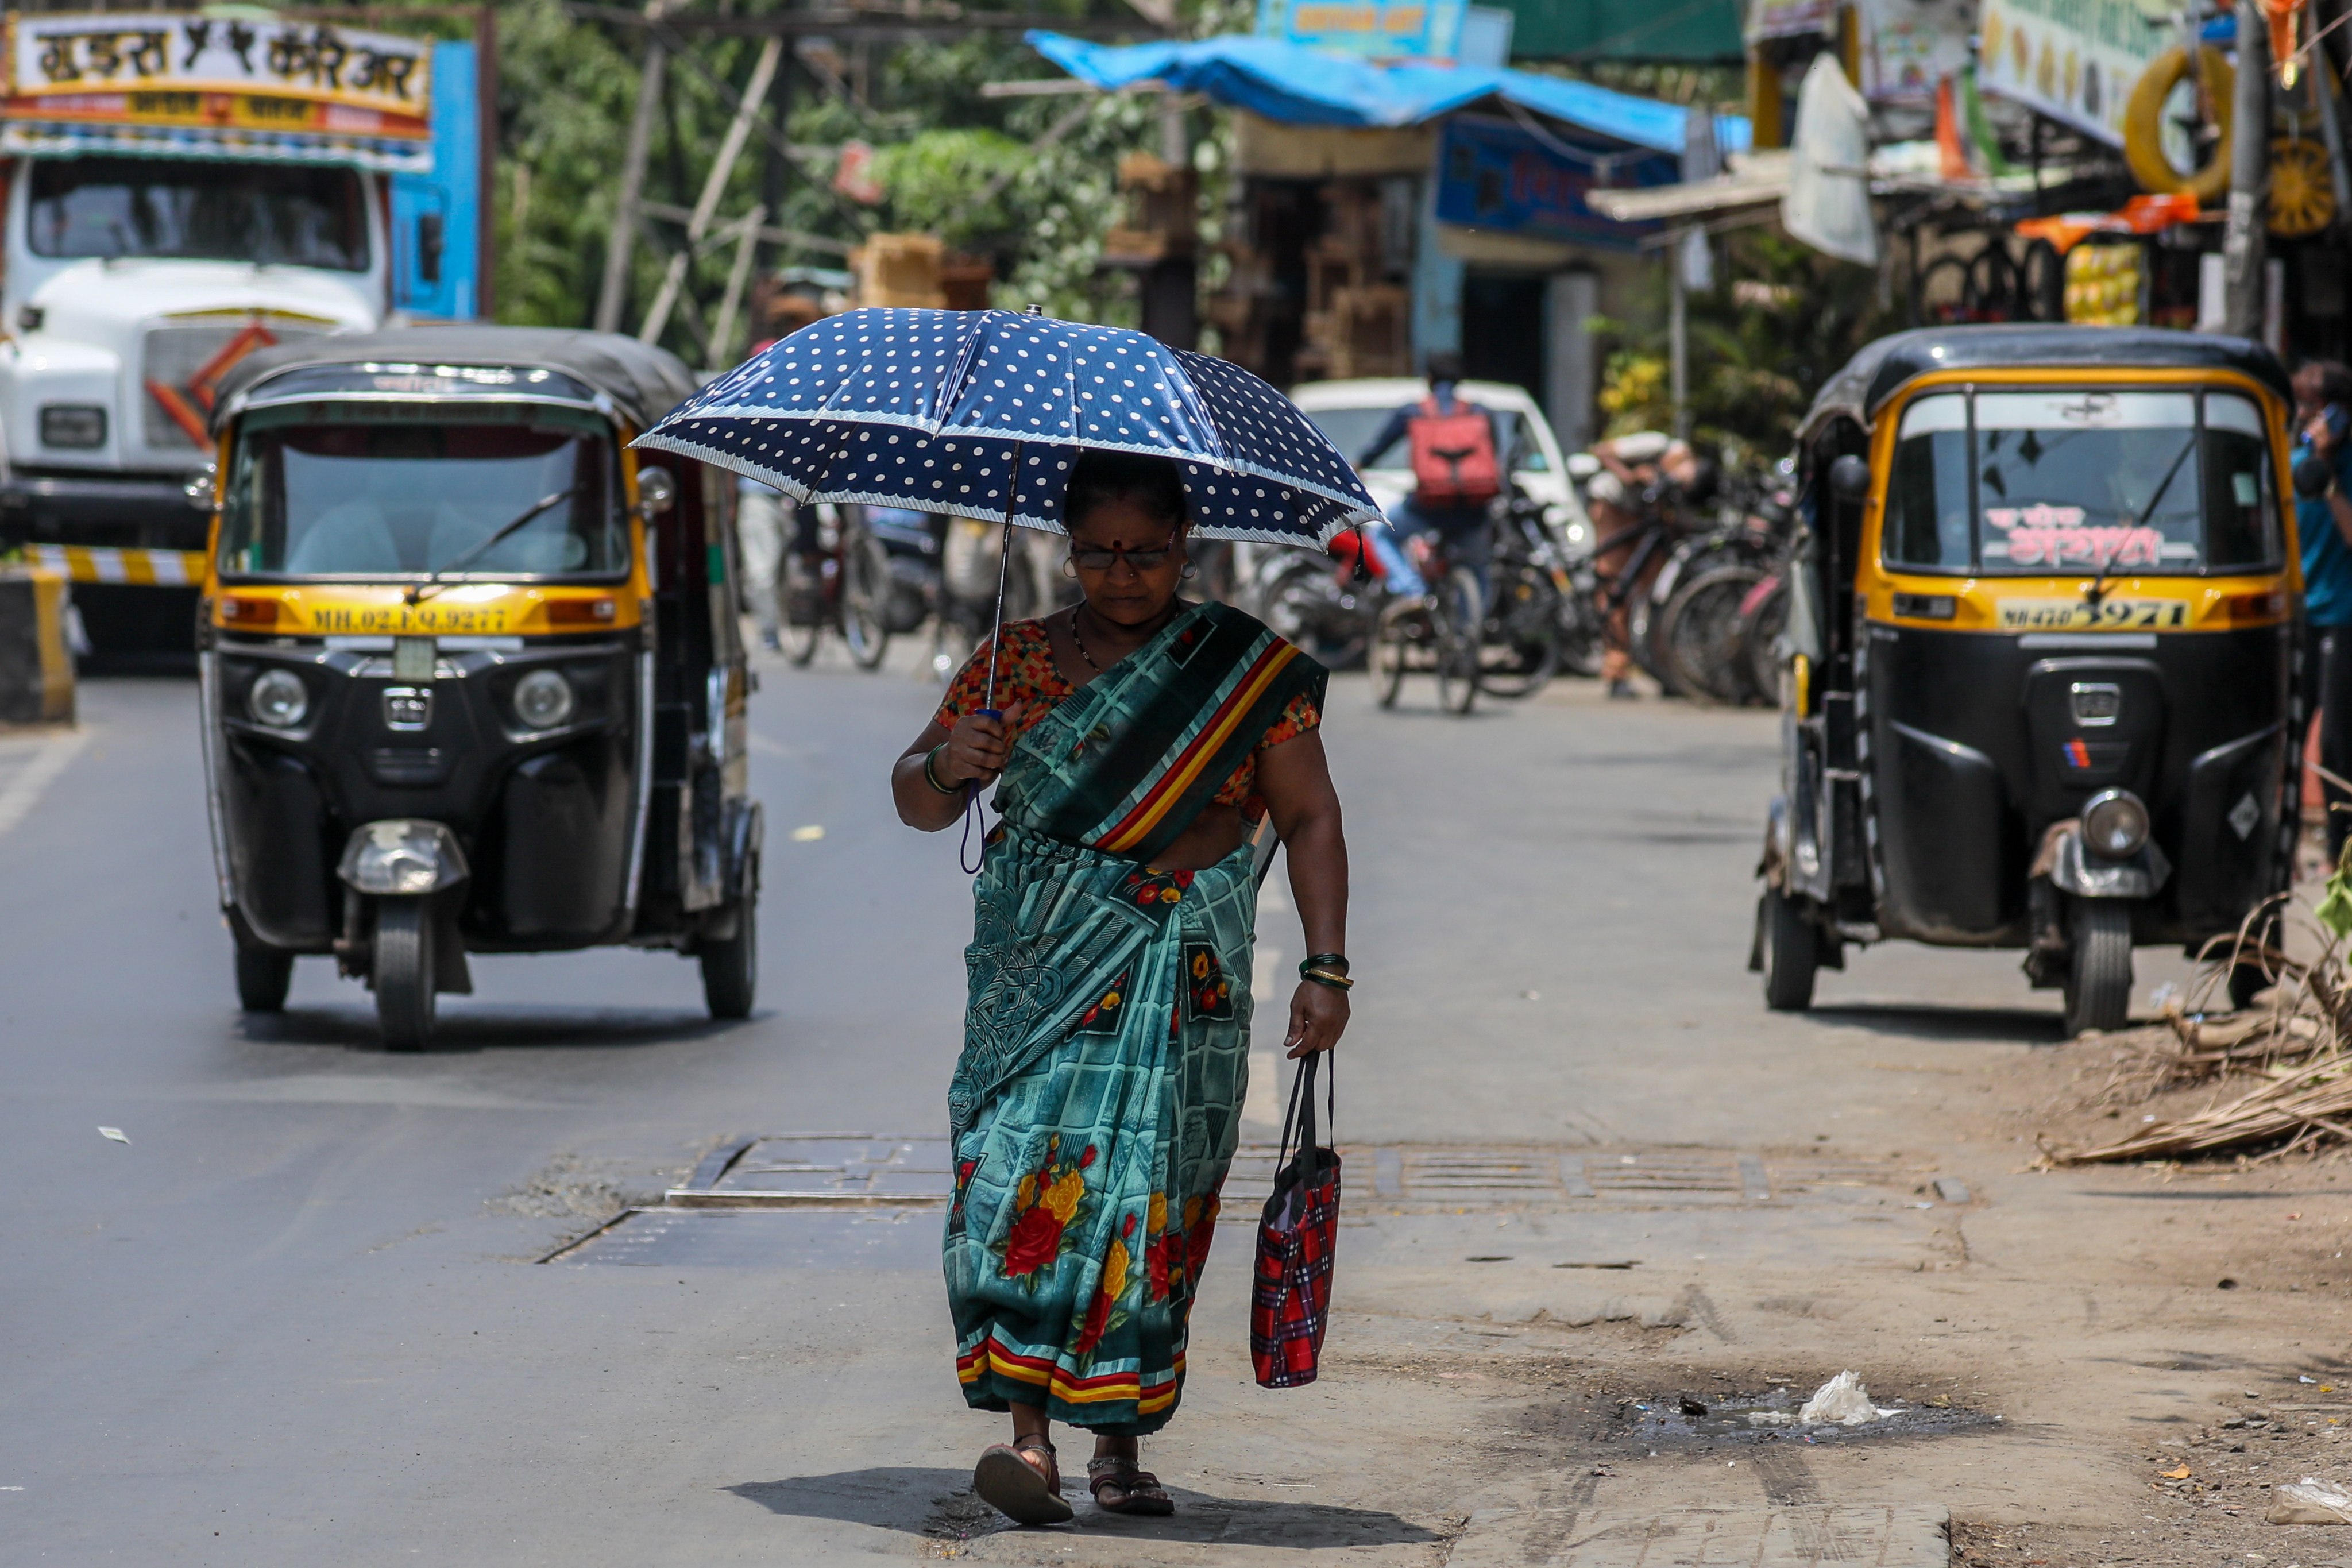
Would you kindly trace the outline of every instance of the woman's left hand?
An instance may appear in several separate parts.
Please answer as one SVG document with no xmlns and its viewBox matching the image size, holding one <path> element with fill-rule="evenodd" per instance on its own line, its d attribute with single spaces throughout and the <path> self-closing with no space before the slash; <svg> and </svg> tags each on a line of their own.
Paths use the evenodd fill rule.
<svg viewBox="0 0 2352 1568">
<path fill-rule="evenodd" d="M 1313 981 L 1301 980 L 1292 998 L 1288 1033 L 1285 1042 L 1288 1058 L 1295 1059 L 1332 1048 L 1338 1042 L 1349 1021 L 1350 1011 L 1348 993 Z"/>
</svg>

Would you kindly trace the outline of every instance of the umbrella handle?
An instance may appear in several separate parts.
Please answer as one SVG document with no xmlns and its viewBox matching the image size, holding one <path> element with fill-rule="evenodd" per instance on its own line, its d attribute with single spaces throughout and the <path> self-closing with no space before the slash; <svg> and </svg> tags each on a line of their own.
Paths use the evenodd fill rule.
<svg viewBox="0 0 2352 1568">
<path fill-rule="evenodd" d="M 966 801 L 963 833 L 959 853 L 960 864 L 968 875 L 976 875 L 984 864 L 986 840 L 983 833 L 981 849 L 981 860 L 975 863 L 971 857 L 971 828 L 974 819 L 980 816 L 979 794 L 981 785 L 975 779 L 965 785 Z M 975 710 L 974 716 L 1002 721 L 1003 714 L 992 707 Z"/>
</svg>

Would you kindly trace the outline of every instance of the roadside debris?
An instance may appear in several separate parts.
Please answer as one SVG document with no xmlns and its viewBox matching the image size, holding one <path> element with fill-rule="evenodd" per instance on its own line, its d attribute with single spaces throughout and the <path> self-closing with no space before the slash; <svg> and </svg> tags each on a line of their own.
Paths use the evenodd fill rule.
<svg viewBox="0 0 2352 1568">
<path fill-rule="evenodd" d="M 2309 1476 L 2298 1483 L 2282 1483 L 2275 1488 L 2267 1519 L 2272 1524 L 2352 1524 L 2352 1490 Z"/>
<path fill-rule="evenodd" d="M 1801 1423 L 1858 1426 L 1897 1413 L 1893 1410 L 1881 1411 L 1872 1404 L 1865 1389 L 1855 1372 L 1844 1370 L 1820 1386 L 1801 1408 L 1797 1417 Z"/>
</svg>

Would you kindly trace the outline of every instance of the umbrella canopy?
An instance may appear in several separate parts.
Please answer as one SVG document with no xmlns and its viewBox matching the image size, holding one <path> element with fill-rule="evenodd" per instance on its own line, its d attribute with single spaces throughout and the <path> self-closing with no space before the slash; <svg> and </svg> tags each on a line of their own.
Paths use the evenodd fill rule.
<svg viewBox="0 0 2352 1568">
<path fill-rule="evenodd" d="M 1146 454 L 1178 461 L 1197 536 L 1312 545 L 1381 515 L 1349 464 L 1315 425 L 1267 383 L 1224 361 L 1169 347 L 1140 332 L 1009 312 L 867 307 L 826 319 L 790 334 L 673 409 L 635 443 L 726 467 L 803 500 L 864 503 L 944 512 L 1063 532 L 1063 500 L 1077 448 Z"/>
</svg>

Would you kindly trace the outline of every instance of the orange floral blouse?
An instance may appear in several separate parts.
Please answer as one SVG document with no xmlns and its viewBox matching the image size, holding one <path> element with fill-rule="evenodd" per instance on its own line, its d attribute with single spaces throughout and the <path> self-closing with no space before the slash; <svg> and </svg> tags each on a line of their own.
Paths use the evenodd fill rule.
<svg viewBox="0 0 2352 1568">
<path fill-rule="evenodd" d="M 1001 711 L 1016 700 L 1026 704 L 1018 724 L 1022 733 L 1044 718 L 1053 706 L 1077 690 L 1059 671 L 1043 620 L 1012 622 L 1003 627 L 1003 654 L 996 673 L 996 706 Z M 1311 699 L 1303 692 L 1286 706 L 1275 723 L 1213 798 L 1214 804 L 1243 805 L 1244 816 L 1254 821 L 1264 815 L 1263 803 L 1254 798 L 1257 753 L 1319 727 L 1320 712 Z M 950 685 L 934 721 L 948 729 L 961 718 L 984 707 L 991 645 L 985 640 Z"/>
</svg>

